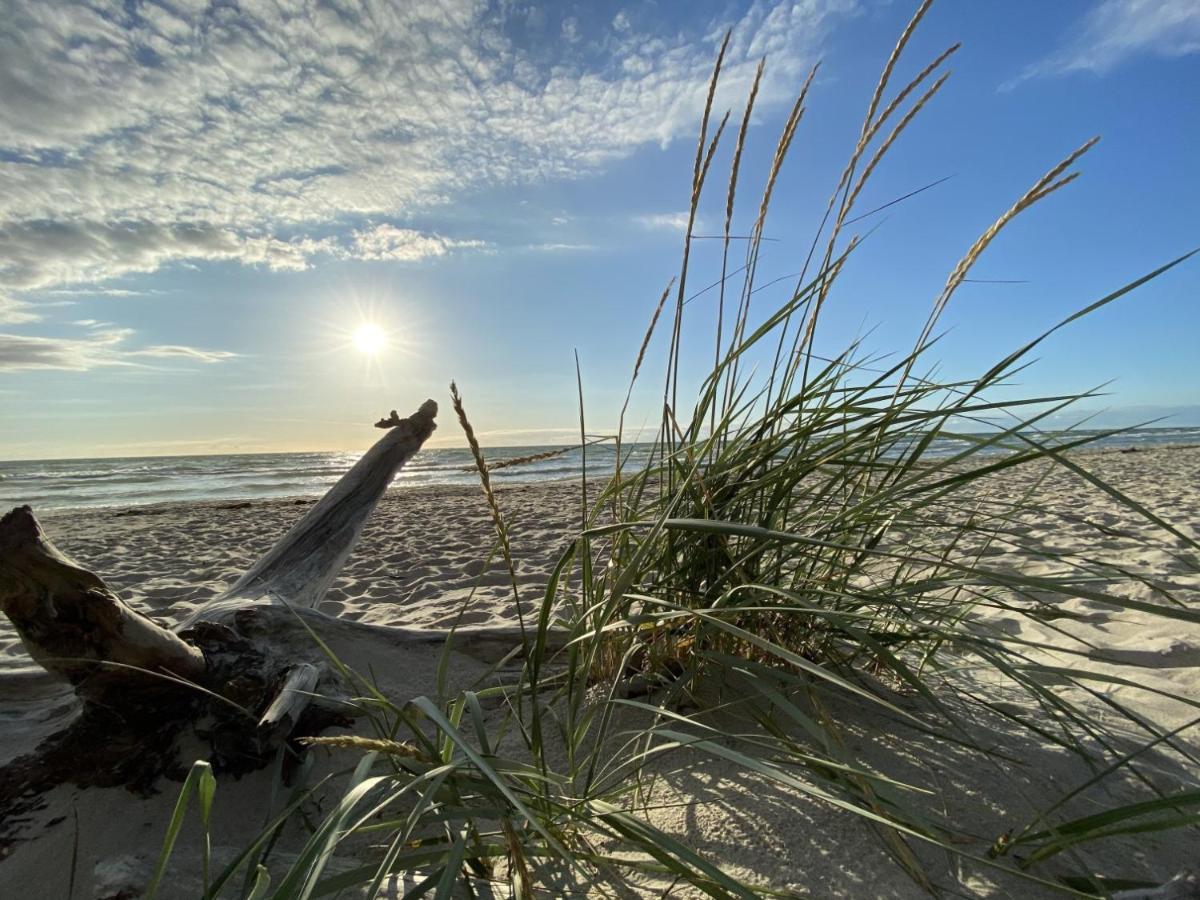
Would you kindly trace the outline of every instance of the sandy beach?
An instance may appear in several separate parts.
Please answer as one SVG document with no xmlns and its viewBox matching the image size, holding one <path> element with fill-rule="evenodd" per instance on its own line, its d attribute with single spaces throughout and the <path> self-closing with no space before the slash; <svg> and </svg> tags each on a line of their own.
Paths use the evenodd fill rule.
<svg viewBox="0 0 1200 900">
<path fill-rule="evenodd" d="M 741 877 L 804 897 L 927 897 L 890 857 L 868 825 L 813 799 L 738 773 L 733 765 L 681 754 L 664 761 L 650 820 Z M 422 487 L 391 491 L 379 505 L 353 555 L 319 609 L 348 622 L 426 627 L 517 622 L 504 563 L 486 559 L 495 542 L 492 521 L 478 488 Z M 135 607 L 171 624 L 227 587 L 305 510 L 309 499 L 52 512 L 41 520 L 56 545 L 99 574 Z M 122 886 L 144 877 L 157 853 L 179 786 L 165 780 L 154 794 L 140 797 L 124 789 L 54 788 L 22 821 L 5 823 L 0 896 L 29 898 L 64 898 L 72 853 L 77 855 L 74 898 L 118 896 Z M 939 753 L 928 766 L 920 750 L 929 740 L 898 719 L 849 704 L 836 711 L 853 752 L 869 763 L 874 749 L 908 746 L 906 779 L 935 793 L 935 804 L 963 826 L 962 847 L 977 854 L 1010 829 L 1023 827 L 1049 791 L 1061 792 L 1094 774 L 1075 756 L 1049 742 L 1035 743 L 996 716 L 985 720 L 973 712 L 964 726 L 993 737 L 1000 754 L 988 761 Z M 1096 691 L 1171 729 L 1196 717 L 1195 708 L 1163 696 L 1200 697 L 1200 628 L 1084 599 L 1055 601 L 1064 615 L 1043 621 L 992 613 L 988 626 L 1078 651 L 1050 662 L 1130 679 L 1129 687 L 1096 683 Z M 1011 502 L 1032 485 L 1045 512 L 1023 517 L 1020 542 L 1120 563 L 1129 577 L 1104 589 L 1144 603 L 1200 603 L 1200 563 L 1176 540 L 1069 473 L 1056 472 L 1043 482 L 1043 463 L 993 478 L 976 494 L 982 502 Z M 1075 459 L 1184 533 L 1195 536 L 1200 519 L 1200 447 L 1080 454 Z M 498 496 L 511 530 L 519 584 L 533 602 L 580 517 L 577 485 L 554 483 L 505 487 Z M 71 703 L 66 689 L 45 683 L 6 621 L 0 623 L 0 755 L 5 762 L 36 745 L 47 710 Z M 1200 858 L 1194 830 L 1104 841 L 1070 860 L 1033 870 L 1043 878 L 1102 858 L 1123 872 L 1162 881 Z M 220 782 L 216 796 L 214 859 L 229 858 L 260 827 L 272 804 L 270 772 Z M 403 701 L 431 688 L 435 653 L 397 658 L 385 642 L 341 636 L 339 647 L 353 666 L 370 669 L 388 695 Z M 955 897 L 1035 897 L 1055 893 L 917 843 L 916 851 L 939 887 Z M 990 565 L 1050 575 L 1054 566 L 1000 539 L 981 550 Z M 198 897 L 189 820 L 165 897 Z M 987 692 L 1001 711 L 1010 700 L 1000 686 L 973 682 L 969 671 L 947 680 L 939 697 L 952 706 L 960 692 Z M 1144 769 L 1164 789 L 1198 784 L 1200 774 L 1163 760 Z M 314 750 L 317 771 L 335 771 L 348 757 Z M 1181 743 L 1200 749 L 1200 735 L 1193 727 L 1177 736 Z M 282 840 L 280 859 L 303 835 L 298 826 Z M 897 696 L 908 708 L 918 709 L 917 699 Z M 1012 714 L 1036 716 L 1036 709 L 1016 708 Z M 1084 794 L 1080 810 L 1098 799 Z M 390 897 L 405 893 L 398 880 Z"/>
</svg>

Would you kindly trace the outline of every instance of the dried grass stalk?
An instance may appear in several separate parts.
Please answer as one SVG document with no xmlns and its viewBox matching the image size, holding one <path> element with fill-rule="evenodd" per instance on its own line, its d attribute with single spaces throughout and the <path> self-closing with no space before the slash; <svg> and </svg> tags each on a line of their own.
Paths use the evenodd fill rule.
<svg viewBox="0 0 1200 900">
<path fill-rule="evenodd" d="M 453 407 L 469 444 L 500 542 L 502 551 L 509 573 L 515 601 L 520 616 L 520 600 L 515 570 L 507 528 L 492 486 L 489 475 L 489 469 L 473 429 L 467 417 L 457 385 L 452 381 L 450 387 Z"/>
</svg>

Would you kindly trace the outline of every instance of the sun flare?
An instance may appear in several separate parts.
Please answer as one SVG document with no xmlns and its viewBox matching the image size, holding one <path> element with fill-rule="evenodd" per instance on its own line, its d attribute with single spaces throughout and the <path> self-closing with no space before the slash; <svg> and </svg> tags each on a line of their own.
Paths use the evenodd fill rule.
<svg viewBox="0 0 1200 900">
<path fill-rule="evenodd" d="M 364 322 L 355 329 L 352 335 L 354 345 L 361 353 L 373 356 L 378 354 L 387 346 L 387 334 L 377 325 L 370 322 Z"/>
</svg>

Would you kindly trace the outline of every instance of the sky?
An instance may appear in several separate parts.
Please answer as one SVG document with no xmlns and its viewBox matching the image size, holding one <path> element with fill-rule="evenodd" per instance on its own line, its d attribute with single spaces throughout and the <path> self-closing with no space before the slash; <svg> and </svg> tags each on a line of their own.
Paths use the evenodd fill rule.
<svg viewBox="0 0 1200 900">
<path fill-rule="evenodd" d="M 612 431 L 650 312 L 679 263 L 700 116 L 715 52 L 727 28 L 732 37 L 714 110 L 739 122 L 757 61 L 767 62 L 745 150 L 734 233 L 749 230 L 780 130 L 811 65 L 821 62 L 767 221 L 758 283 L 796 272 L 852 146 L 882 65 L 916 4 L 903 0 L 628 2 L 201 0 L 81 2 L 0 0 L 0 459 L 364 448 L 375 437 L 369 424 L 394 407 L 404 415 L 432 396 L 445 406 L 434 446 L 464 443 L 448 412 L 448 381 L 457 379 L 481 439 L 489 445 L 563 444 L 579 433 L 574 353 L 579 353 L 589 430 Z M 947 310 L 938 356 L 948 376 L 975 374 L 1071 312 L 1200 244 L 1200 5 L 1191 0 L 1010 0 L 997 4 L 939 1 L 927 15 L 898 65 L 892 93 L 945 48 L 960 41 L 948 81 L 891 149 L 859 202 L 865 212 L 943 178 L 939 184 L 862 221 L 869 234 L 828 303 L 817 348 L 833 351 L 863 333 L 872 353 L 910 347 L 949 272 L 975 238 L 1046 170 L 1094 134 L 1103 138 L 1077 165 L 1083 177 L 1022 216 L 989 248 Z M 1097 424 L 1200 424 L 1200 257 L 1048 340 L 1018 388 L 1029 396 L 1106 386 L 1106 396 L 1082 404 Z M 696 234 L 721 231 L 730 141 L 714 157 L 715 186 L 701 198 Z M 692 285 L 719 271 L 719 242 L 695 242 Z M 688 328 L 700 334 L 715 315 L 710 294 L 688 306 Z M 634 424 L 654 418 L 653 385 L 633 405 Z M 686 349 L 685 365 L 700 366 L 712 349 L 701 340 Z M 363 352 L 363 324 L 377 329 L 374 352 Z M 666 349 L 654 344 L 645 370 L 660 366 Z"/>
</svg>

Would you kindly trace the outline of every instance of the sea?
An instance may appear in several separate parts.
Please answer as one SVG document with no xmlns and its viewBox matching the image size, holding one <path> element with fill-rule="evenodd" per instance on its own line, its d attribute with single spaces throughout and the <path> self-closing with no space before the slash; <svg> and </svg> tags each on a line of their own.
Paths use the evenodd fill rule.
<svg viewBox="0 0 1200 900">
<path fill-rule="evenodd" d="M 355 452 L 291 452 L 277 453 L 12 461 L 0 461 L 0 511 L 26 503 L 38 510 L 103 507 L 119 507 L 178 502 L 240 500 L 320 496 L 361 456 Z M 424 449 L 398 473 L 392 488 L 421 485 L 473 485 L 479 483 L 471 455 L 466 448 Z M 582 452 L 576 448 L 551 458 L 492 471 L 491 478 L 498 485 L 578 478 L 582 468 Z M 1200 444 L 1200 427 L 1130 429 L 1115 435 L 1098 436 L 1088 449 L 1144 449 L 1161 446 Z M 602 478 L 614 471 L 615 455 L 612 445 L 599 444 L 587 447 L 588 478 Z M 489 463 L 556 450 L 562 446 L 491 447 L 484 451 Z M 928 447 L 927 455 L 942 457 L 959 452 L 969 444 L 961 439 L 939 438 Z M 645 465 L 650 446 L 637 444 L 625 447 L 628 471 Z M 1105 433 L 1074 431 L 1073 437 Z"/>
</svg>

